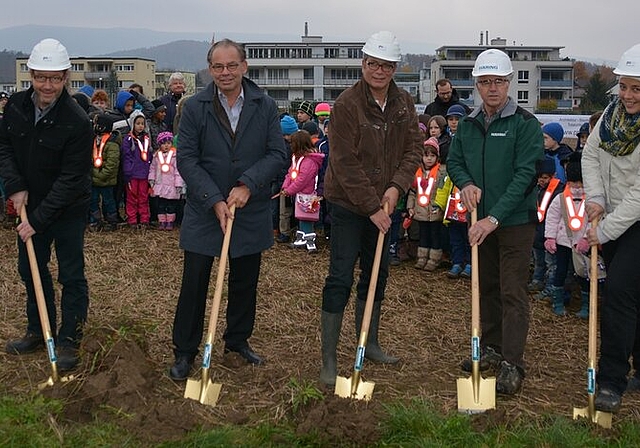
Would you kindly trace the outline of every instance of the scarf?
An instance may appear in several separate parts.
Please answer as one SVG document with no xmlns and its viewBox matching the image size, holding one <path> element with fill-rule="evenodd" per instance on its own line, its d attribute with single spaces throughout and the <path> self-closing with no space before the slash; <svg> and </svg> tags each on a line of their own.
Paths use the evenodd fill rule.
<svg viewBox="0 0 640 448">
<path fill-rule="evenodd" d="M 613 156 L 623 156 L 631 154 L 637 147 L 640 143 L 640 112 L 633 115 L 626 113 L 624 106 L 620 101 L 619 98 L 615 98 L 606 108 L 603 114 L 600 130 L 600 148 Z"/>
</svg>

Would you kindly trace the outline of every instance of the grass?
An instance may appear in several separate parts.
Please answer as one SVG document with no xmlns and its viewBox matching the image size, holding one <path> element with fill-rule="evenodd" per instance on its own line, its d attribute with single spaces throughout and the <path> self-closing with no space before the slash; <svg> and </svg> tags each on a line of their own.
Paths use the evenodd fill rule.
<svg viewBox="0 0 640 448">
<path fill-rule="evenodd" d="M 382 447 L 616 447 L 636 446 L 640 437 L 640 425 L 633 421 L 622 421 L 611 430 L 606 431 L 585 421 L 574 421 L 565 417 L 549 416 L 532 419 L 517 418 L 511 421 L 508 417 L 492 422 L 488 415 L 469 416 L 453 413 L 446 415 L 425 400 L 415 399 L 409 403 L 397 403 L 386 405 L 386 417 L 381 423 L 381 438 L 375 446 Z M 144 442 L 113 424 L 96 421 L 83 425 L 66 425 L 62 416 L 63 403 L 35 394 L 28 398 L 0 397 L 0 447 L 97 447 L 108 446 L 131 447 L 145 446 Z M 315 434 L 296 434 L 295 426 L 286 422 L 277 426 L 266 423 L 256 426 L 228 425 L 209 430 L 195 430 L 179 441 L 157 445 L 164 448 L 183 447 L 226 447 L 231 446 L 254 447 L 318 447 L 325 446 Z M 311 386 L 294 382 L 290 383 L 293 399 L 302 407 L 305 402 L 322 399 Z"/>
</svg>

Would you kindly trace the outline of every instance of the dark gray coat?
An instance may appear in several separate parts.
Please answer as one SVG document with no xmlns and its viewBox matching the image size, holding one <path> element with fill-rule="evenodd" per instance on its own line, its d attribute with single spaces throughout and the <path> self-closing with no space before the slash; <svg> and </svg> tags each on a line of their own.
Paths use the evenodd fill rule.
<svg viewBox="0 0 640 448">
<path fill-rule="evenodd" d="M 220 256 L 223 235 L 213 208 L 215 203 L 226 200 L 231 189 L 240 183 L 244 184 L 251 190 L 251 196 L 247 204 L 241 209 L 236 210 L 229 253 L 232 258 L 261 252 L 273 245 L 272 221 L 270 206 L 270 183 L 287 162 L 287 155 L 281 131 L 278 110 L 274 101 L 263 93 L 256 84 L 245 78 L 242 83 L 244 91 L 244 103 L 235 135 L 231 132 L 224 110 L 215 107 L 214 100 L 217 90 L 213 83 L 186 101 L 180 121 L 177 157 L 178 170 L 187 184 L 187 198 L 181 230 L 180 245 L 183 250 L 210 256 Z"/>
</svg>

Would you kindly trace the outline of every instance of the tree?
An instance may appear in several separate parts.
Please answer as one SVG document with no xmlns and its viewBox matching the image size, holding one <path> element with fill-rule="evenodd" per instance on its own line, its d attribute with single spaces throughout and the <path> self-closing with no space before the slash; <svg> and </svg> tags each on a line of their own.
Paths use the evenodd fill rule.
<svg viewBox="0 0 640 448">
<path fill-rule="evenodd" d="M 584 61 L 576 61 L 573 68 L 574 72 L 574 77 L 576 82 L 579 86 L 583 86 L 587 84 L 590 76 L 588 69 Z"/>
<path fill-rule="evenodd" d="M 611 86 L 611 85 L 604 80 L 599 69 L 591 76 L 588 83 L 585 87 L 585 93 L 581 105 L 581 110 L 584 112 L 592 112 L 598 110 L 604 109 L 608 103 L 608 99 L 607 92 Z"/>
</svg>

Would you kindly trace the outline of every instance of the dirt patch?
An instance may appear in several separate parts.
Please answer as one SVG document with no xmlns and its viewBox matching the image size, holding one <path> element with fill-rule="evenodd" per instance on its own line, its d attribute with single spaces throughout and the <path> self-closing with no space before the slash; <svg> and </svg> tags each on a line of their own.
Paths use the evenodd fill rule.
<svg viewBox="0 0 640 448">
<path fill-rule="evenodd" d="M 182 275 L 182 254 L 178 248 L 178 232 L 141 232 L 87 233 L 85 255 L 91 298 L 89 317 L 81 350 L 82 364 L 76 372 L 77 380 L 48 390 L 44 393 L 64 399 L 64 424 L 71 426 L 98 420 L 112 422 L 152 443 L 178 439 L 190 430 L 228 424 L 253 426 L 265 423 L 293 425 L 300 434 L 315 431 L 331 445 L 368 445 L 380 438 L 378 423 L 384 414 L 384 403 L 406 403 L 421 397 L 445 413 L 457 411 L 456 379 L 470 376 L 459 368 L 460 361 L 469 355 L 470 295 L 468 279 L 448 280 L 444 268 L 432 273 L 415 270 L 410 262 L 391 268 L 381 323 L 380 341 L 383 348 L 402 359 L 395 367 L 364 362 L 363 378 L 376 384 L 371 402 L 341 399 L 324 390 L 324 400 L 314 400 L 294 411 L 292 382 L 319 388 L 321 292 L 328 266 L 328 247 L 320 241 L 317 255 L 278 244 L 264 253 L 258 296 L 258 313 L 251 345 L 266 361 L 264 366 L 254 367 L 233 356 L 223 357 L 221 337 L 225 326 L 225 291 L 217 325 L 211 369 L 212 381 L 223 385 L 217 406 L 209 407 L 183 397 L 185 385 L 168 379 L 167 370 L 172 362 L 171 329 Z M 497 397 L 497 410 L 470 419 L 479 431 L 519 419 L 529 419 L 556 414 L 571 418 L 573 406 L 586 407 L 587 322 L 572 315 L 580 307 L 577 297 L 568 307 L 569 315 L 563 318 L 552 315 L 548 302 L 531 300 L 531 324 L 526 352 L 527 375 L 522 392 L 515 397 Z M 5 341 L 25 334 L 24 289 L 16 270 L 15 232 L 0 228 L 0 272 L 4 272 L 0 288 L 1 341 Z M 16 357 L 2 352 L 0 356 L 0 385 L 4 394 L 29 395 L 51 374 L 45 352 Z M 338 354 L 339 374 L 348 378 L 352 373 L 356 344 L 352 299 L 345 312 Z M 627 394 L 614 423 L 637 420 L 640 394 Z M 209 296 L 213 295 L 216 276 L 212 274 Z M 57 275 L 55 258 L 51 264 L 54 279 Z M 191 375 L 200 375 L 197 367 Z"/>
</svg>

